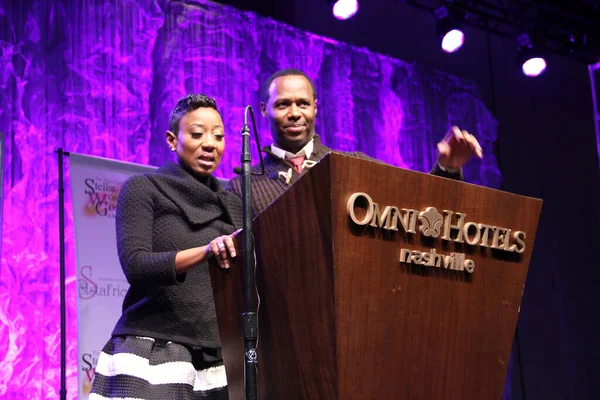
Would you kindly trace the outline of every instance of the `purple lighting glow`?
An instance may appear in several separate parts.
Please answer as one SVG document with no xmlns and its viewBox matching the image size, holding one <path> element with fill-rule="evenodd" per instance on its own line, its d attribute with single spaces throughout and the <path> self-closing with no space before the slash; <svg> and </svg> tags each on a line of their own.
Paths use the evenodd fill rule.
<svg viewBox="0 0 600 400">
<path fill-rule="evenodd" d="M 276 70 L 300 66 L 315 82 L 317 92 L 324 101 L 318 105 L 317 130 L 328 147 L 345 151 L 361 151 L 388 164 L 420 171 L 431 171 L 434 143 L 440 140 L 446 126 L 457 125 L 477 132 L 484 151 L 491 149 L 498 135 L 496 117 L 486 108 L 476 82 L 296 29 L 274 20 L 207 0 L 176 2 L 136 1 L 104 2 L 93 0 L 50 2 L 0 1 L 0 19 L 7 33 L 0 40 L 0 132 L 6 133 L 4 165 L 4 203 L 0 273 L 0 400 L 40 400 L 60 398 L 60 244 L 58 232 L 58 166 L 55 149 L 157 166 L 172 158 L 163 138 L 172 106 L 187 92 L 199 90 L 216 98 L 227 132 L 237 132 L 245 105 L 260 103 L 259 85 Z M 94 369 L 79 358 L 77 312 L 79 282 L 76 275 L 75 239 L 69 173 L 65 168 L 67 343 L 67 400 L 78 400 L 77 385 L 89 391 Z M 503 179 L 490 150 L 487 157 L 464 166 L 465 181 L 498 189 Z M 230 134 L 217 177 L 230 178 L 240 159 L 242 135 Z M 272 140 L 266 119 L 256 119 L 261 143 L 268 144 Z M 78 379 L 79 369 L 84 368 L 84 382 Z"/>
<path fill-rule="evenodd" d="M 442 49 L 448 53 L 452 53 L 456 51 L 461 48 L 464 42 L 464 34 L 461 30 L 457 29 L 453 29 L 444 35 L 442 42 Z"/>
<path fill-rule="evenodd" d="M 345 20 L 350 18 L 354 16 L 358 10 L 359 4 L 357 0 L 337 0 L 333 6 L 333 14 L 337 19 L 341 20 Z"/>
<path fill-rule="evenodd" d="M 525 75 L 530 77 L 534 77 L 538 76 L 543 73 L 547 66 L 545 59 L 540 57 L 535 57 L 529 59 L 522 64 L 522 70 Z"/>
</svg>

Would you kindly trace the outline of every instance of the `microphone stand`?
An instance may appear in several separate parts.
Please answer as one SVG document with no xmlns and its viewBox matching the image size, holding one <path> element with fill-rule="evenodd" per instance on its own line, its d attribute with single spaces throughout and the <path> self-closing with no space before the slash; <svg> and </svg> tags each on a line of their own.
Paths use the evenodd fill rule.
<svg viewBox="0 0 600 400">
<path fill-rule="evenodd" d="M 257 400 L 257 365 L 258 321 L 255 279 L 255 259 L 254 240 L 252 232 L 252 202 L 251 175 L 263 175 L 264 167 L 253 111 L 251 106 L 247 106 L 244 113 L 244 124 L 241 130 L 242 136 L 241 172 L 243 217 L 243 233 L 244 257 L 243 270 L 244 312 L 242 316 L 242 330 L 244 343 L 245 365 L 244 369 L 245 375 L 245 390 L 246 400 Z M 262 173 L 251 173 L 252 156 L 250 149 L 250 132 L 247 122 L 247 113 L 250 112 L 255 133 L 262 169 Z"/>
</svg>

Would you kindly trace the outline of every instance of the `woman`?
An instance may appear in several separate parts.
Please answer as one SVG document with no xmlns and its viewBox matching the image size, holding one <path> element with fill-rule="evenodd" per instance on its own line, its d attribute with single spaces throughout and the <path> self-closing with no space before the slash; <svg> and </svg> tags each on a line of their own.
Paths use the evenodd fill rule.
<svg viewBox="0 0 600 400">
<path fill-rule="evenodd" d="M 116 224 L 119 259 L 130 286 L 123 305 L 123 313 L 98 360 L 90 399 L 117 398 L 158 399 L 227 399 L 227 383 L 221 355 L 218 330 L 207 261 L 215 255 L 221 267 L 229 268 L 231 258 L 236 256 L 232 238 L 242 224 L 242 210 L 239 198 L 221 188 L 213 173 L 221 161 L 225 144 L 223 123 L 214 100 L 203 95 L 192 94 L 180 99 L 170 115 L 170 130 L 166 132 L 167 143 L 177 156 L 177 163 L 169 162 L 152 173 L 131 177 L 125 183 L 118 197 Z"/>
</svg>

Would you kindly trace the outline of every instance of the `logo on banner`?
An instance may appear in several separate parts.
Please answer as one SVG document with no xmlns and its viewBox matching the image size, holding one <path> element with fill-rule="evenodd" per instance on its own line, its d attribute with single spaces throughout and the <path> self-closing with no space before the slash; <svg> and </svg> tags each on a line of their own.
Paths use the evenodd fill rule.
<svg viewBox="0 0 600 400">
<path fill-rule="evenodd" d="M 128 290 L 128 286 L 125 281 L 120 280 L 116 280 L 112 282 L 102 283 L 99 284 L 92 279 L 93 271 L 93 267 L 90 265 L 85 265 L 80 270 L 80 277 L 78 280 L 78 285 L 79 297 L 82 299 L 90 299 L 97 296 L 104 297 L 117 297 L 124 298 Z"/>
<path fill-rule="evenodd" d="M 83 394 L 88 395 L 91 393 L 92 388 L 93 380 L 95 376 L 95 370 L 97 363 L 99 354 L 96 350 L 92 353 L 83 353 L 81 357 L 81 369 L 84 373 L 82 375 L 82 386 L 81 384 Z"/>
<path fill-rule="evenodd" d="M 118 194 L 122 186 L 123 182 L 109 179 L 96 177 L 97 178 L 86 178 L 84 181 L 85 187 L 84 192 L 88 197 L 84 204 L 84 211 L 87 216 L 98 216 L 102 217 L 115 218 Z"/>
</svg>

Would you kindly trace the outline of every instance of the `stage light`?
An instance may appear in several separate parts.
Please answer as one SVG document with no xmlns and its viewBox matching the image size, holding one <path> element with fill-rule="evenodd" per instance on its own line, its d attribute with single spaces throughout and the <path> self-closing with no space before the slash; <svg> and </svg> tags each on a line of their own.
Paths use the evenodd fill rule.
<svg viewBox="0 0 600 400">
<path fill-rule="evenodd" d="M 441 45 L 443 50 L 448 53 L 452 53 L 456 51 L 461 48 L 464 43 L 464 34 L 461 30 L 457 29 L 453 29 L 445 34 L 442 39 Z"/>
<path fill-rule="evenodd" d="M 540 57 L 534 57 L 525 61 L 522 65 L 522 70 L 525 75 L 530 77 L 534 77 L 538 76 L 546 70 L 547 64 L 544 58 Z"/>
<path fill-rule="evenodd" d="M 359 4 L 357 0 L 339 0 L 335 1 L 329 1 L 332 6 L 332 10 L 334 17 L 340 20 L 345 20 L 350 18 L 354 16 L 357 12 L 359 8 Z"/>
<path fill-rule="evenodd" d="M 520 64 L 523 74 L 529 77 L 536 77 L 542 74 L 547 69 L 547 61 L 542 51 L 534 43 L 530 34 L 522 34 L 517 39 L 518 48 L 517 55 L 518 63 Z"/>
<path fill-rule="evenodd" d="M 448 8 L 448 6 L 442 6 L 435 10 L 434 14 L 437 20 L 436 27 L 436 33 L 441 42 L 441 46 L 444 51 L 448 53 L 453 53 L 460 49 L 464 43 L 465 37 L 464 33 L 461 28 L 460 19 L 461 19 L 457 11 Z"/>
</svg>

